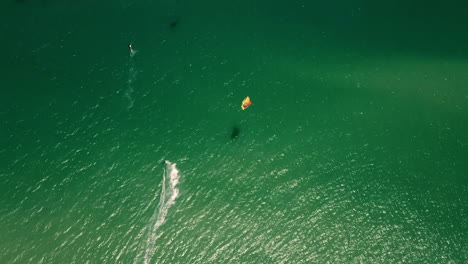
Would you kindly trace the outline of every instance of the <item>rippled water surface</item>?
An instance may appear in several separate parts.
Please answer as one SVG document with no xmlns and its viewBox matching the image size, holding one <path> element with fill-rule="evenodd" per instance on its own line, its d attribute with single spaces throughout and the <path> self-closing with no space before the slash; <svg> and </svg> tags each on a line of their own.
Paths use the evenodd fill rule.
<svg viewBox="0 0 468 264">
<path fill-rule="evenodd" d="M 83 1 L 5 1 L 0 7 L 3 58 L 0 62 L 0 202 L 0 263 L 465 263 L 468 258 L 468 178 L 468 44 L 466 14 L 468 7 L 460 2 L 399 1 L 386 5 L 360 1 L 327 3 L 304 1 L 243 1 L 234 3 L 175 1 Z M 253 104 L 243 112 L 239 106 L 247 95 Z"/>
</svg>

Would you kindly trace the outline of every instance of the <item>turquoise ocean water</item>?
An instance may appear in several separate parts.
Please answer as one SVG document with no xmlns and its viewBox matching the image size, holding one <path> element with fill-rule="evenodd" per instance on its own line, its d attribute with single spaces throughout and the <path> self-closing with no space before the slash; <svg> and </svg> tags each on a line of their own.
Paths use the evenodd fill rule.
<svg viewBox="0 0 468 264">
<path fill-rule="evenodd" d="M 131 1 L 11 0 L 0 3 L 1 64 L 0 68 L 0 263 L 466 263 L 468 259 L 468 64 L 468 5 L 461 1 L 395 1 L 383 4 L 372 1 L 199 1 L 151 0 Z M 249 95 L 254 103 L 243 112 L 240 107 L 241 100 Z M 126 47 L 131 42 L 134 52 Z"/>
</svg>

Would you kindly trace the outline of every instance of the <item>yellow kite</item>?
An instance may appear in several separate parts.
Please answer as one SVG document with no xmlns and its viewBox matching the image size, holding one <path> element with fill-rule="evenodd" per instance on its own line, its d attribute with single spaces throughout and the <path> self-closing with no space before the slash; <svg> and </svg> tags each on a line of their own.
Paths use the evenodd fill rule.
<svg viewBox="0 0 468 264">
<path fill-rule="evenodd" d="M 249 97 L 247 96 L 242 102 L 241 108 L 243 109 L 241 110 L 244 110 L 249 107 L 252 103 Z"/>
</svg>

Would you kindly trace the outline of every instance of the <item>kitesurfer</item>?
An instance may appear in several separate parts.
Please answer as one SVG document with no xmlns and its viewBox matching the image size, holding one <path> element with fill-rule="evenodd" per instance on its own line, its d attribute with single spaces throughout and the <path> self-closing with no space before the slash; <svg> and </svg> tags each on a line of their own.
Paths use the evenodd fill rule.
<svg viewBox="0 0 468 264">
<path fill-rule="evenodd" d="M 131 44 L 128 44 L 128 47 L 131 52 L 133 52 L 133 49 Z"/>
</svg>

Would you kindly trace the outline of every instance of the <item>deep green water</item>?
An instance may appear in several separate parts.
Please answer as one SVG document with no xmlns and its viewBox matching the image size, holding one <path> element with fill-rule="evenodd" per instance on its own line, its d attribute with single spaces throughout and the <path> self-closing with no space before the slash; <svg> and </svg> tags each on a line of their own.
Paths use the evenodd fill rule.
<svg viewBox="0 0 468 264">
<path fill-rule="evenodd" d="M 468 5 L 462 1 L 395 1 L 385 4 L 370 1 L 129 1 L 13 0 L 0 3 L 0 90 L 0 263 L 467 263 L 468 257 L 468 22 Z M 251 96 L 253 105 L 243 112 L 239 105 L 245 96 Z M 161 165 L 161 158 L 171 161 L 176 167 Z M 136 52 L 132 56 L 126 46 L 131 42 Z M 170 179 L 180 181 L 172 187 Z"/>
</svg>

